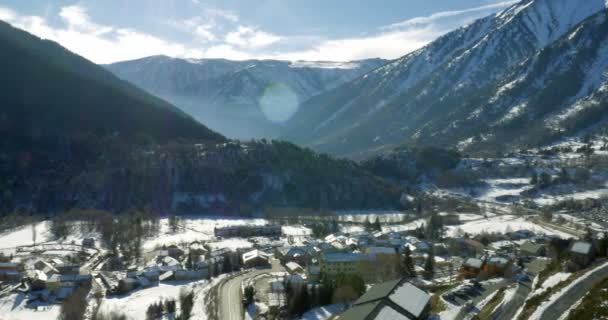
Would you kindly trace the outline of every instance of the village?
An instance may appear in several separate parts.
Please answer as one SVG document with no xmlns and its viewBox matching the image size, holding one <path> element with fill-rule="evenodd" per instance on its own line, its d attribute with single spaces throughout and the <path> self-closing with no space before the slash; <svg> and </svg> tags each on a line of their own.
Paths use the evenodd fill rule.
<svg viewBox="0 0 608 320">
<path fill-rule="evenodd" d="M 31 315 L 58 310 L 65 300 L 82 288 L 88 293 L 87 299 L 97 299 L 96 311 L 118 311 L 155 287 L 170 286 L 176 295 L 164 299 L 177 299 L 177 289 L 204 287 L 197 298 L 199 318 L 222 319 L 326 319 L 334 316 L 340 319 L 383 319 L 381 315 L 395 315 L 394 319 L 426 319 L 434 315 L 444 319 L 462 319 L 486 312 L 490 306 L 495 314 L 500 309 L 499 319 L 510 319 L 520 313 L 539 311 L 540 306 L 526 302 L 538 291 L 547 296 L 550 286 L 564 286 L 596 268 L 604 273 L 608 243 L 597 224 L 577 220 L 564 223 L 559 213 L 549 221 L 538 222 L 534 217 L 503 214 L 478 214 L 440 213 L 422 217 L 390 214 L 386 215 L 354 216 L 349 219 L 324 217 L 319 220 L 223 220 L 215 225 L 213 219 L 184 219 L 180 232 L 163 227 L 162 235 L 143 244 L 142 264 L 116 264 L 107 247 L 96 237 L 76 238 L 68 242 L 44 241 L 28 241 L 10 248 L 2 248 L 0 267 L 0 298 Z M 38 229 L 26 227 L 2 238 L 35 236 L 46 237 L 43 224 Z M 127 313 L 127 319 L 154 319 L 146 304 L 137 306 L 142 314 Z M 155 314 L 161 318 L 176 310 L 161 310 Z M 393 295 L 406 295 L 407 299 L 395 299 Z M 141 301 L 163 300 L 155 296 Z M 519 300 L 511 299 L 516 291 Z"/>
</svg>

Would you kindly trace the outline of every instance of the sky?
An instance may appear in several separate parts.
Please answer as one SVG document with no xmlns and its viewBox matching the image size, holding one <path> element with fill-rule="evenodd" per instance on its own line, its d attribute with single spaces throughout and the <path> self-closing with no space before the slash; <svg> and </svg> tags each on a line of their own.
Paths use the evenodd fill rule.
<svg viewBox="0 0 608 320">
<path fill-rule="evenodd" d="M 194 59 L 223 58 L 233 60 L 266 59 L 325 61 L 348 61 L 371 58 L 394 59 L 422 47 L 443 34 L 469 23 L 476 19 L 498 12 L 518 1 L 512 0 L 246 0 L 82 0 L 78 1 L 60 0 L 1 0 L 0 5 L 0 19 L 43 38 L 55 41 L 72 51 L 96 63 L 103 64 L 157 55 Z"/>
</svg>

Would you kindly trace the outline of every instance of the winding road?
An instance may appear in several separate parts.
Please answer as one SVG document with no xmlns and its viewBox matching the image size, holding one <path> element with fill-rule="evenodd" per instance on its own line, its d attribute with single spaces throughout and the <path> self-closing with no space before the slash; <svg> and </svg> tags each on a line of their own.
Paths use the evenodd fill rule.
<svg viewBox="0 0 608 320">
<path fill-rule="evenodd" d="M 590 273 L 585 278 L 569 288 L 567 291 L 549 305 L 541 315 L 540 319 L 547 320 L 557 320 L 561 318 L 564 313 L 598 283 L 608 278 L 608 263 L 605 263 L 590 271 Z"/>
<path fill-rule="evenodd" d="M 219 303 L 219 318 L 223 320 L 242 320 L 244 316 L 244 310 L 242 302 L 242 297 L 241 284 L 248 279 L 253 278 L 259 275 L 268 273 L 279 272 L 283 272 L 284 268 L 280 264 L 278 260 L 273 259 L 271 262 L 272 268 L 266 269 L 255 269 L 236 276 L 224 282 L 220 286 L 218 295 Z"/>
</svg>

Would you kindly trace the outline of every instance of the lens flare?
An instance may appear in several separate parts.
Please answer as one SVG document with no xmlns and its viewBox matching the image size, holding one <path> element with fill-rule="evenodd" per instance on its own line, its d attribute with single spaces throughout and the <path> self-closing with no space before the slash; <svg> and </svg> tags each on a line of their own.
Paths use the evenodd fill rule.
<svg viewBox="0 0 608 320">
<path fill-rule="evenodd" d="M 279 83 L 275 83 L 267 86 L 264 91 L 259 101 L 260 108 L 267 119 L 272 122 L 279 123 L 287 121 L 298 109 L 298 96 L 289 86 Z"/>
</svg>

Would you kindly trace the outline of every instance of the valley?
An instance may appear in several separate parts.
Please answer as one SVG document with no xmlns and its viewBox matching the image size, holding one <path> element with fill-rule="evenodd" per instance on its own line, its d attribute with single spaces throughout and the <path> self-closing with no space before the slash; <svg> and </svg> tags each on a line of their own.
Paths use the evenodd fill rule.
<svg viewBox="0 0 608 320">
<path fill-rule="evenodd" d="M 284 17 L 265 12 L 288 12 L 299 3 L 243 7 L 236 11 L 213 8 L 217 4 L 192 1 L 162 5 L 107 2 L 107 8 L 93 7 L 94 0 L 65 7 L 46 6 L 44 15 L 25 15 L 22 4 L 0 5 L 0 209 L 0 319 L 81 320 L 376 320 L 603 319 L 607 317 L 608 255 L 608 4 L 605 0 L 464 1 L 450 4 L 413 0 L 393 11 L 390 4 L 371 10 L 354 1 L 346 7 L 314 7 L 314 20 L 304 7 Z M 412 9 L 424 15 L 397 22 Z M 252 6 L 236 0 L 221 6 Z M 105 13 L 105 18 L 93 23 L 91 15 Z"/>
</svg>

